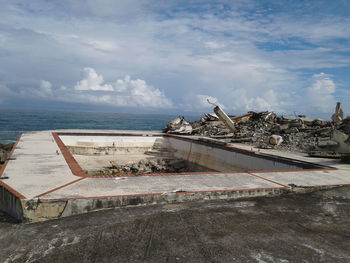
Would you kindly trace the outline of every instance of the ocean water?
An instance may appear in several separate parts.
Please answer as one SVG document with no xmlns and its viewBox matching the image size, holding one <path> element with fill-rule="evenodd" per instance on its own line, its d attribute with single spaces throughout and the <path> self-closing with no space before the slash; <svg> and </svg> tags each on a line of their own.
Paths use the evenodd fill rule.
<svg viewBox="0 0 350 263">
<path fill-rule="evenodd" d="M 15 141 L 20 134 L 27 131 L 49 130 L 56 129 L 102 129 L 125 130 L 162 130 L 167 123 L 176 117 L 175 115 L 145 114 L 108 113 L 96 112 L 55 111 L 31 110 L 8 110 L 0 109 L 0 143 L 4 144 Z M 193 121 L 197 118 L 189 116 L 185 118 L 190 121 Z"/>
</svg>

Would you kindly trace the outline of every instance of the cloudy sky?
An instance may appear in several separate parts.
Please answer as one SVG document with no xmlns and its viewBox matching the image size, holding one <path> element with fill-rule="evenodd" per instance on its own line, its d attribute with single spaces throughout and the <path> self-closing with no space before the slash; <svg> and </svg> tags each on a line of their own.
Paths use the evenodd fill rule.
<svg viewBox="0 0 350 263">
<path fill-rule="evenodd" d="M 206 102 L 207 98 L 221 105 L 230 113 L 243 113 L 250 110 L 271 110 L 286 114 L 303 113 L 313 116 L 325 116 L 334 111 L 335 103 L 341 101 L 348 116 L 350 111 L 350 0 L 327 1 L 269 0 L 196 1 L 186 0 L 163 1 L 135 0 L 116 1 L 112 0 L 88 0 L 32 1 L 0 0 L 0 107 L 59 108 L 104 110 L 108 109 L 133 112 L 207 112 L 212 107 Z"/>
</svg>

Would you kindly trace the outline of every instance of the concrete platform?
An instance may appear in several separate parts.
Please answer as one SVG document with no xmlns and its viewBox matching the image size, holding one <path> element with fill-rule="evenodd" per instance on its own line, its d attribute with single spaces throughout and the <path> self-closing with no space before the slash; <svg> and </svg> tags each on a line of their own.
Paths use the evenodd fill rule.
<svg viewBox="0 0 350 263">
<path fill-rule="evenodd" d="M 70 134 L 74 136 L 113 136 L 164 136 L 157 132 L 133 131 L 104 131 L 82 130 L 66 130 L 64 131 L 45 131 L 25 133 L 20 137 L 6 163 L 0 172 L 0 209 L 5 211 L 20 220 L 33 221 L 50 219 L 102 209 L 128 205 L 183 202 L 189 200 L 217 199 L 236 198 L 255 196 L 276 195 L 288 191 L 293 191 L 313 187 L 328 187 L 350 184 L 350 165 L 343 164 L 331 159 L 318 159 L 272 150 L 259 150 L 245 145 L 231 144 L 226 146 L 204 145 L 196 137 L 187 138 L 176 136 L 178 140 L 179 153 L 189 145 L 190 149 L 187 158 L 201 161 L 199 153 L 211 152 L 224 163 L 232 160 L 225 151 L 229 151 L 242 162 L 249 161 L 248 167 L 254 167 L 260 163 L 264 165 L 266 160 L 274 164 L 278 158 L 283 158 L 282 167 L 291 167 L 286 170 L 261 170 L 231 171 L 173 174 L 158 174 L 112 178 L 91 178 L 83 171 L 60 138 L 60 134 Z M 308 169 L 294 168 L 295 164 L 285 164 L 287 160 L 298 160 L 298 164 Z M 313 170 L 310 165 L 317 167 Z"/>
</svg>

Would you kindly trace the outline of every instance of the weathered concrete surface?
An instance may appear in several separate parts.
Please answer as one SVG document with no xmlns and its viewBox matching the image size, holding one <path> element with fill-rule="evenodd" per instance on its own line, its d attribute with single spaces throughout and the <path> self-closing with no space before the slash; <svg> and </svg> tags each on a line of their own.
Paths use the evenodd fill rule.
<svg viewBox="0 0 350 263">
<path fill-rule="evenodd" d="M 27 263 L 40 262 L 44 263 L 69 262 L 89 263 L 96 262 L 110 263 L 115 262 L 249 262 L 257 263 L 262 262 L 327 262 L 350 262 L 350 187 L 336 189 L 299 195 L 284 195 L 277 198 L 262 198 L 236 201 L 232 200 L 225 200 L 149 206 L 145 207 L 133 207 L 108 210 L 32 224 L 14 224 L 0 216 L 0 262 Z"/>
<path fill-rule="evenodd" d="M 282 188 L 282 186 L 247 174 L 239 173 L 233 174 L 192 174 L 188 175 L 184 174 L 181 175 L 145 176 L 106 178 L 86 178 L 78 182 L 43 196 L 42 198 L 47 199 L 75 198 L 101 196 L 118 196 L 157 194 L 165 194 L 180 191 L 184 192 L 205 191 L 212 191 L 238 189 L 276 188 Z"/>
<path fill-rule="evenodd" d="M 48 131 L 44 132 L 40 132 L 26 133 L 22 135 L 17 145 L 11 160 L 8 163 L 3 175 L 4 176 L 9 178 L 3 181 L 25 197 L 27 199 L 33 198 L 39 194 L 50 190 L 61 185 L 68 183 L 77 179 L 77 177 L 73 175 L 64 158 L 60 153 L 59 149 L 53 138 L 51 132 Z"/>
<path fill-rule="evenodd" d="M 349 179 L 350 171 L 344 171 L 340 170 L 335 172 L 331 170 L 326 170 L 322 171 L 308 171 L 307 173 L 301 172 L 282 172 L 260 173 L 253 173 L 254 175 L 258 175 L 264 177 L 262 178 L 268 179 L 273 181 L 277 180 L 280 183 L 286 185 L 292 185 L 304 187 L 310 187 L 340 185 L 345 185 L 349 184 Z"/>
</svg>

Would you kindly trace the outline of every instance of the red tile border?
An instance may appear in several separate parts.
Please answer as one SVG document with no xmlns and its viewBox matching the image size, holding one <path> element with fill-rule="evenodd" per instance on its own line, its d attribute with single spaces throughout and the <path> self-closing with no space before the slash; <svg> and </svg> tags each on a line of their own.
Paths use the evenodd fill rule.
<svg viewBox="0 0 350 263">
<path fill-rule="evenodd" d="M 96 176 L 87 176 L 85 177 L 92 178 L 110 178 L 129 177 L 150 176 L 167 176 L 186 175 L 194 175 L 213 174 L 243 174 L 247 172 L 243 171 L 231 171 L 229 172 L 189 172 L 171 173 L 159 173 L 141 174 L 121 174 L 120 176 L 116 176 L 110 175 L 111 176 L 106 175 Z"/>
<path fill-rule="evenodd" d="M 65 145 L 59 137 L 57 133 L 53 132 L 52 134 L 54 139 L 56 142 L 61 152 L 67 163 L 73 174 L 74 175 L 80 177 L 87 177 L 85 172 L 82 169 L 73 156 Z"/>
<path fill-rule="evenodd" d="M 33 198 L 39 198 L 52 192 L 56 191 L 65 187 L 71 185 L 84 179 L 86 178 L 80 178 L 78 179 L 63 185 L 55 188 L 43 193 L 36 196 Z"/>
<path fill-rule="evenodd" d="M 252 176 L 265 180 L 278 185 L 282 186 L 284 188 L 290 188 L 290 187 L 279 183 L 269 179 L 265 178 L 261 176 L 256 175 L 251 173 L 246 173 L 249 174 L 251 176 Z"/>
</svg>

